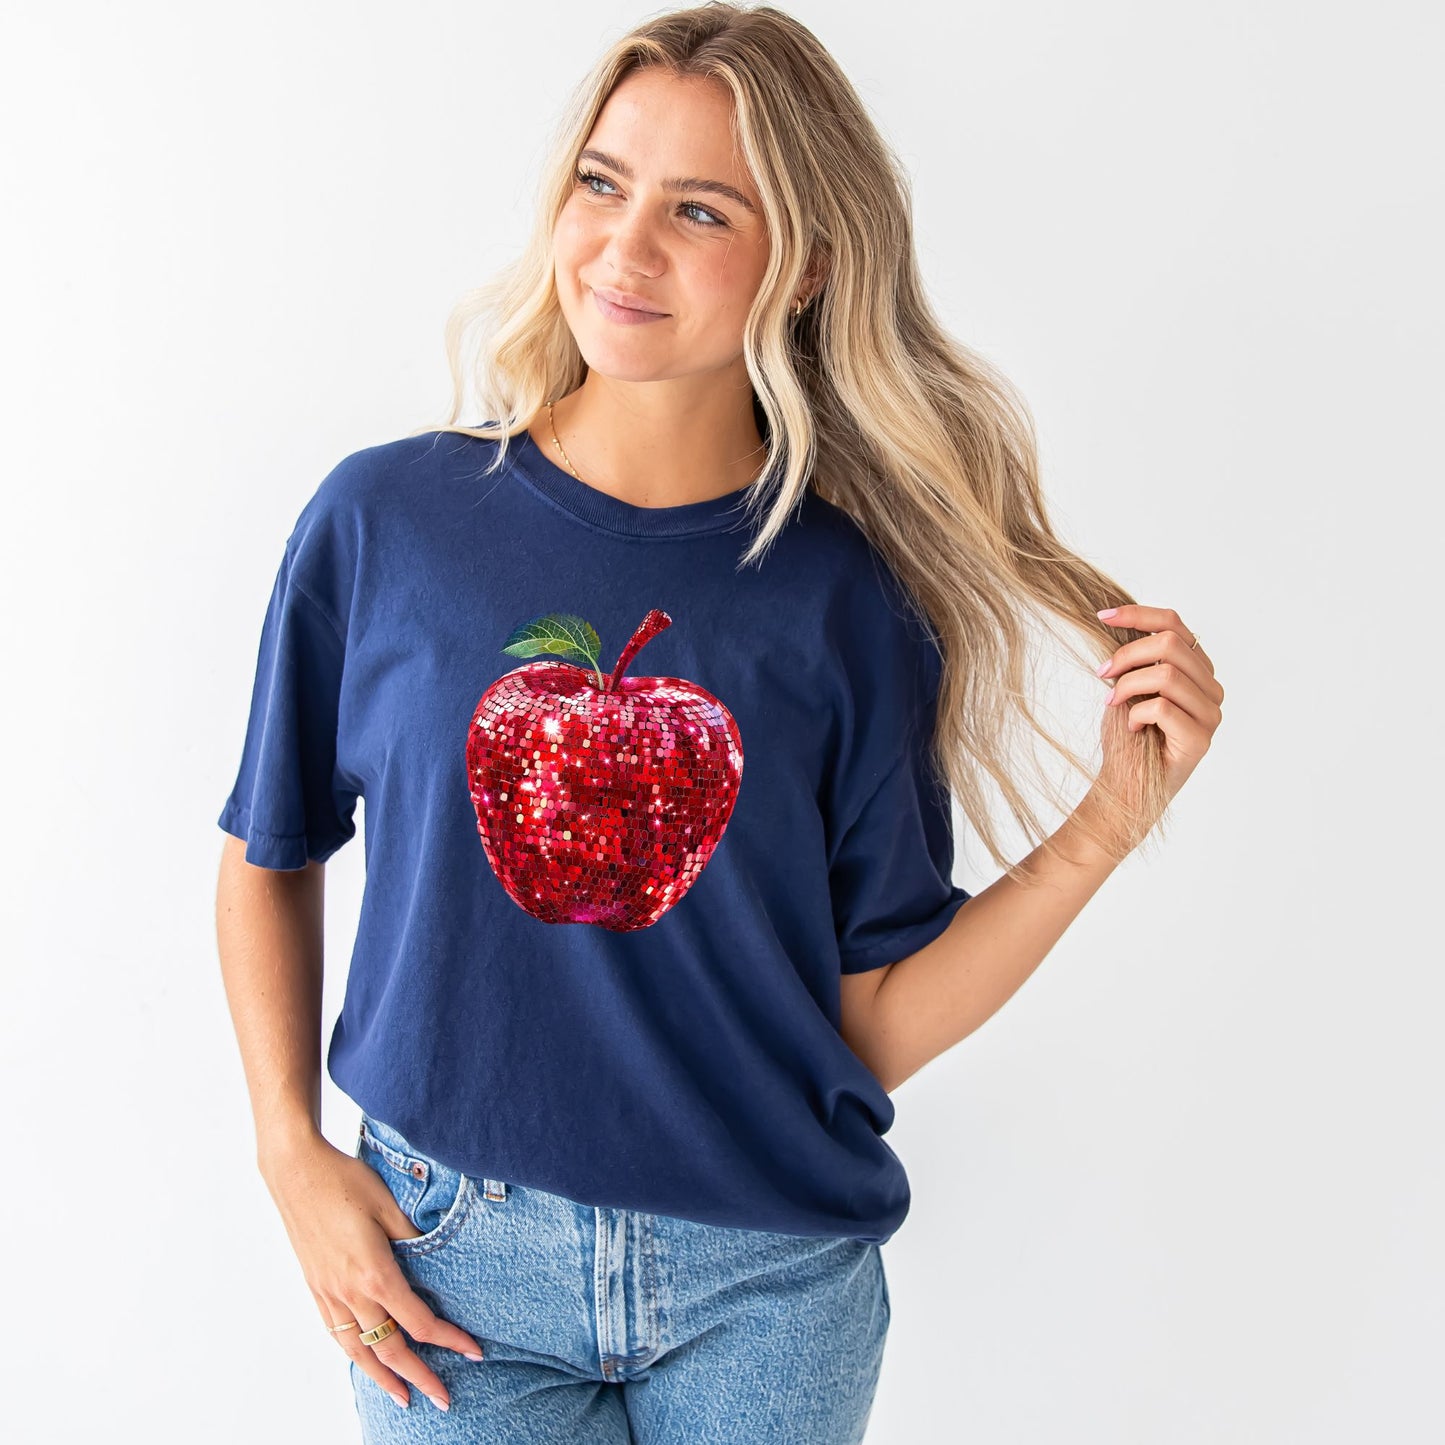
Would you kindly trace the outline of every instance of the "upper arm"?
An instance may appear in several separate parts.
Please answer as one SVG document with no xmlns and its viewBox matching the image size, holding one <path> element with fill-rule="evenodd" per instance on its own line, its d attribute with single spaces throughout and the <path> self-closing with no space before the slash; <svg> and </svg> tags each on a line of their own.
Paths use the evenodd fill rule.
<svg viewBox="0 0 1445 1445">
<path fill-rule="evenodd" d="M 877 991 L 894 965 L 890 963 L 860 972 L 840 974 L 840 1033 L 849 1046 L 865 1065 L 877 1072 L 868 1057 L 868 1044 L 874 999 Z"/>
</svg>

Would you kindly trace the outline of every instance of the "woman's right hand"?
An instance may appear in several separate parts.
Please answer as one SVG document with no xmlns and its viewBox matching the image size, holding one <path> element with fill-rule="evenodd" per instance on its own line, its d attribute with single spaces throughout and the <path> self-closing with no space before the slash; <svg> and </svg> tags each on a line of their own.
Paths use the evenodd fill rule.
<svg viewBox="0 0 1445 1445">
<path fill-rule="evenodd" d="M 380 1178 L 365 1162 L 336 1148 L 319 1133 L 269 1153 L 261 1169 L 326 1327 L 356 1321 L 356 1327 L 333 1334 L 343 1351 L 402 1406 L 409 1406 L 408 1380 L 443 1410 L 451 1403 L 444 1383 L 408 1345 L 407 1337 L 453 1349 L 473 1359 L 481 1359 L 481 1348 L 464 1330 L 435 1314 L 410 1286 L 391 1249 L 391 1241 L 416 1237 L 417 1231 Z M 391 1316 L 402 1327 L 371 1347 L 359 1342 L 358 1336 Z"/>
</svg>

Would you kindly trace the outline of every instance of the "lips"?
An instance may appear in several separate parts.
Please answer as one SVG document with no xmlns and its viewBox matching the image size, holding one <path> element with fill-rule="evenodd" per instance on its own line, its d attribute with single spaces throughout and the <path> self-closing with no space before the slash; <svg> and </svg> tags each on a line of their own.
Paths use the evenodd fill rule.
<svg viewBox="0 0 1445 1445">
<path fill-rule="evenodd" d="M 613 305 L 644 314 L 659 315 L 667 314 L 658 308 L 647 303 L 640 297 L 610 288 L 593 287 L 594 294 Z"/>
</svg>

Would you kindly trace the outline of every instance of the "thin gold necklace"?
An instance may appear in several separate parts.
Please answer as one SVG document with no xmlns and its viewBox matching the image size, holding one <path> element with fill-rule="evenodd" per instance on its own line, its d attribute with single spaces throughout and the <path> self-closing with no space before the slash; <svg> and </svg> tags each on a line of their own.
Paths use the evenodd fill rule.
<svg viewBox="0 0 1445 1445">
<path fill-rule="evenodd" d="M 553 402 L 549 399 L 547 406 L 549 417 L 549 424 L 551 428 L 554 442 L 562 456 L 568 468 L 579 481 L 584 481 L 584 485 L 589 486 L 593 485 L 585 482 L 570 461 L 565 452 L 556 431 L 553 413 Z M 599 487 L 594 490 L 604 490 Z"/>
<path fill-rule="evenodd" d="M 570 461 L 561 443 L 556 431 L 553 410 L 553 403 L 550 399 L 546 404 L 549 416 L 549 425 L 551 429 L 554 442 L 562 456 L 569 471 L 581 481 L 580 475 Z"/>
<path fill-rule="evenodd" d="M 578 480 L 582 480 L 568 458 L 557 435 L 553 413 L 553 402 L 549 399 L 547 406 L 549 417 L 549 424 L 551 428 L 554 441 L 568 468 Z"/>
</svg>

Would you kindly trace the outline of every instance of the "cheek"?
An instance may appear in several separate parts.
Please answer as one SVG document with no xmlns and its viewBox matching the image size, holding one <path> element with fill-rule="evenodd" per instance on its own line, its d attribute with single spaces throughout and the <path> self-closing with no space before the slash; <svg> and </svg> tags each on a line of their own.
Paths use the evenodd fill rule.
<svg viewBox="0 0 1445 1445">
<path fill-rule="evenodd" d="M 553 248 L 557 269 L 563 272 L 576 269 L 587 258 L 590 248 L 589 231 L 584 218 L 580 218 L 569 208 L 560 214 L 553 233 Z"/>
<path fill-rule="evenodd" d="M 737 316 L 740 325 L 750 307 L 760 285 L 765 268 L 766 257 L 759 258 L 753 248 L 739 243 L 719 245 L 717 253 L 698 267 L 695 276 L 698 295 L 706 298 L 707 304 L 720 311 Z"/>
</svg>

